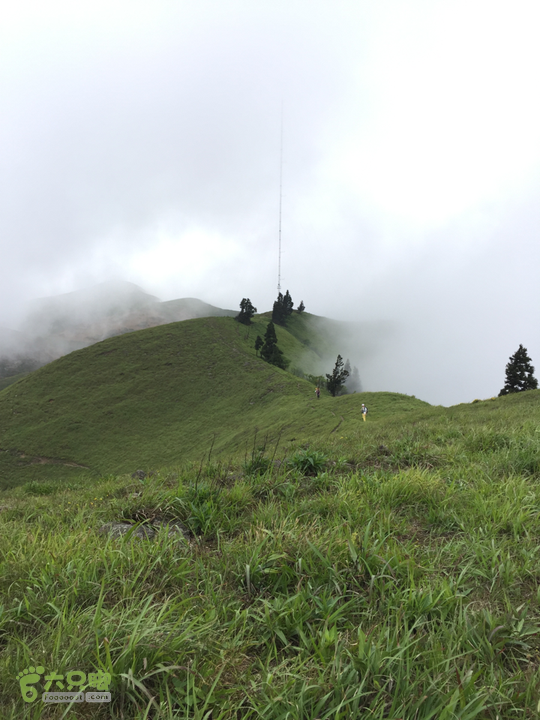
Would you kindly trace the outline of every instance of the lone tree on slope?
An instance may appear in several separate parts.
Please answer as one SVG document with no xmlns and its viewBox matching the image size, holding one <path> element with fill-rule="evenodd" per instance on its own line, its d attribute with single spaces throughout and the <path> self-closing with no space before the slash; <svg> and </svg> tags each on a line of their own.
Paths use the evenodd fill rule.
<svg viewBox="0 0 540 720">
<path fill-rule="evenodd" d="M 263 339 L 258 335 L 257 335 L 254 346 L 256 351 L 257 357 L 259 353 L 259 351 L 262 347 L 264 343 Z"/>
<path fill-rule="evenodd" d="M 527 353 L 527 349 L 520 344 L 518 350 L 509 358 L 510 362 L 506 366 L 506 375 L 505 384 L 502 390 L 500 391 L 499 396 L 538 388 L 538 380 L 533 376 L 534 368 L 531 364 L 531 359 Z"/>
<path fill-rule="evenodd" d="M 296 312 L 301 313 L 305 311 L 305 305 L 303 301 L 304 300 L 302 300 L 299 305 Z"/>
<path fill-rule="evenodd" d="M 358 369 L 356 366 L 353 366 L 351 374 L 346 382 L 346 386 L 349 392 L 354 393 L 362 391 L 362 386 Z"/>
<path fill-rule="evenodd" d="M 327 381 L 326 384 L 328 390 L 334 398 L 338 394 L 344 385 L 349 373 L 344 367 L 342 356 L 338 355 L 332 374 L 326 374 Z"/>
<path fill-rule="evenodd" d="M 263 360 L 280 368 L 285 369 L 286 367 L 286 362 L 282 352 L 277 345 L 277 338 L 275 330 L 274 323 L 270 320 L 265 333 L 264 342 L 261 348 L 260 355 Z"/>
<path fill-rule="evenodd" d="M 347 392 L 352 393 L 361 392 L 361 385 L 359 373 L 358 368 L 354 365 L 351 369 L 351 364 L 349 359 L 345 360 L 344 370 L 349 374 L 345 382 L 344 381 L 345 388 Z"/>
<path fill-rule="evenodd" d="M 243 298 L 240 304 L 240 313 L 234 318 L 239 322 L 246 325 L 250 325 L 252 318 L 257 311 L 258 310 L 254 307 L 249 298 Z"/>
</svg>

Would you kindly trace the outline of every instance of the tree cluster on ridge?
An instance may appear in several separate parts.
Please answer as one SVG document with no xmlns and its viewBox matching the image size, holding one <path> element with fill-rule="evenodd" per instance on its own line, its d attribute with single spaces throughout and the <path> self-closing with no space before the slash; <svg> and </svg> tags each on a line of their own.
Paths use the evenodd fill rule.
<svg viewBox="0 0 540 720">
<path fill-rule="evenodd" d="M 240 304 L 240 313 L 234 318 L 239 322 L 246 325 L 251 325 L 251 320 L 257 311 L 257 308 L 254 307 L 249 298 L 243 298 Z"/>
<path fill-rule="evenodd" d="M 272 317 L 272 321 L 278 325 L 285 326 L 288 318 L 292 313 L 294 305 L 292 298 L 288 290 L 287 290 L 284 296 L 280 291 L 277 300 L 273 303 Z"/>
</svg>

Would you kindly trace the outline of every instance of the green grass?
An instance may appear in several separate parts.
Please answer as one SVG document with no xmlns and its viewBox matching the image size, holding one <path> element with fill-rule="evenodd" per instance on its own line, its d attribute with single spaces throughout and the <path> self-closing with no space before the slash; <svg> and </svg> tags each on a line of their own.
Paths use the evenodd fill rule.
<svg viewBox="0 0 540 720">
<path fill-rule="evenodd" d="M 379 396 L 385 415 L 351 427 L 351 435 L 337 434 L 308 445 L 296 442 L 283 451 L 254 437 L 249 454 L 167 467 L 142 480 L 125 475 L 107 475 L 89 484 L 83 475 L 69 483 L 29 483 L 3 493 L 0 515 L 0 579 L 1 717 L 6 718 L 61 718 L 66 707 L 23 703 L 16 679 L 21 670 L 39 665 L 62 674 L 75 669 L 88 673 L 101 669 L 111 674 L 112 705 L 73 705 L 69 718 L 269 718 L 487 719 L 536 718 L 540 707 L 540 472 L 539 468 L 540 392 L 534 392 L 452 408 L 412 408 L 391 394 Z M 189 542 L 162 531 L 154 540 L 111 539 L 97 530 L 112 519 L 144 524 L 156 517 L 180 521 L 192 532 Z M 337 399 L 345 414 L 354 397 Z"/>
<path fill-rule="evenodd" d="M 360 403 L 371 394 L 333 399 L 325 395 L 316 403 L 312 385 L 257 358 L 253 347 L 256 335 L 263 333 L 269 318 L 258 318 L 250 329 L 227 317 L 191 320 L 153 328 L 112 338 L 71 354 L 37 370 L 0 393 L 0 489 L 32 480 L 70 479 L 85 472 L 89 479 L 108 472 L 119 473 L 163 466 L 187 460 L 198 460 L 211 449 L 215 458 L 249 451 L 255 427 L 261 440 L 285 446 L 292 441 L 309 441 L 349 427 L 351 433 L 358 422 Z M 385 413 L 429 406 L 406 396 L 382 394 L 370 410 L 373 421 Z M 288 330 L 277 328 L 278 339 L 286 354 L 297 364 L 307 350 Z M 309 323 L 309 317 L 294 318 L 296 323 Z"/>
<path fill-rule="evenodd" d="M 5 388 L 11 385 L 24 377 L 30 373 L 24 373 L 20 374 L 3 378 L 0 378 L 0 392 Z"/>
<path fill-rule="evenodd" d="M 260 316 L 249 330 L 228 317 L 189 321 L 113 338 L 49 364 L 0 393 L 0 510 L 0 716 L 6 720 L 78 718 L 132 720 L 215 720 L 264 719 L 489 720 L 539 717 L 540 702 L 540 390 L 443 409 L 396 393 L 368 393 L 316 400 L 310 383 L 258 360 L 252 346 L 268 319 Z M 38 666 L 60 674 L 109 672 L 112 704 L 44 705 L 40 699 L 24 703 L 17 678 Z M 311 319 L 305 315 L 277 337 L 293 363 L 324 353 L 324 336 L 305 343 Z M 111 520 L 149 526 L 156 519 L 188 528 L 189 541 L 162 528 L 151 541 L 130 535 L 115 539 L 98 531 Z M 362 401 L 371 409 L 366 423 L 359 414 Z"/>
</svg>

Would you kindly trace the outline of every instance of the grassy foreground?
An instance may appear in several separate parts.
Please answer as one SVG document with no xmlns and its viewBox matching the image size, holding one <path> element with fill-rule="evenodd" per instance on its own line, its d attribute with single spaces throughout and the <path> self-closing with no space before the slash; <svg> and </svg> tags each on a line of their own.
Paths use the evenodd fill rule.
<svg viewBox="0 0 540 720">
<path fill-rule="evenodd" d="M 247 456 L 218 461 L 209 453 L 201 463 L 163 469 L 151 477 L 103 476 L 91 484 L 82 477 L 68 483 L 30 483 L 3 493 L 0 517 L 0 579 L 1 717 L 10 720 L 46 718 L 205 719 L 259 718 L 299 720 L 361 718 L 420 720 L 537 718 L 540 711 L 540 390 L 470 405 L 394 414 L 354 425 L 314 443 L 282 447 L 255 439 Z M 104 671 L 111 674 L 111 704 L 44 705 L 40 699 L 24 704 L 18 681 L 38 668 L 59 673 Z M 97 532 L 105 522 L 123 519 L 146 525 L 156 518 L 182 521 L 190 530 L 189 541 L 162 531 L 151 541 L 130 536 L 115 540 Z M 41 697 L 43 682 L 34 683 Z"/>
</svg>

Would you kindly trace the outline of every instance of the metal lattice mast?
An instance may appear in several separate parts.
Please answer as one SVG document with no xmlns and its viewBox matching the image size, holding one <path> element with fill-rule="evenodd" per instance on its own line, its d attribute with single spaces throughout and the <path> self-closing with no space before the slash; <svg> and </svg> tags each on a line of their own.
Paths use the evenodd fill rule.
<svg viewBox="0 0 540 720">
<path fill-rule="evenodd" d="M 279 238 L 278 259 L 278 281 L 277 288 L 279 294 L 281 287 L 281 252 L 282 230 L 282 180 L 283 158 L 283 105 L 281 111 L 281 120 L 280 143 L 280 183 L 279 206 L 279 230 L 278 234 Z"/>
</svg>

